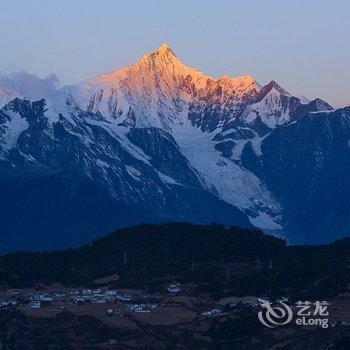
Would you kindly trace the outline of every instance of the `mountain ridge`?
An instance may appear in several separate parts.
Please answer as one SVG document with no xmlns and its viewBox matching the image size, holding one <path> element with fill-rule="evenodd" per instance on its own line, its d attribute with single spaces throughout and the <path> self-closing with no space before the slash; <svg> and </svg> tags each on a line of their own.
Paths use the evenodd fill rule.
<svg viewBox="0 0 350 350">
<path fill-rule="evenodd" d="M 136 209 L 132 225 L 148 218 L 152 221 L 183 220 L 198 222 L 218 221 L 228 224 L 238 224 L 248 227 L 252 225 L 292 239 L 296 235 L 294 227 L 298 227 L 298 240 L 319 241 L 313 234 L 304 232 L 287 198 L 288 189 L 278 188 L 271 181 L 283 166 L 279 152 L 298 158 L 309 157 L 315 159 L 328 150 L 323 147 L 333 131 L 327 125 L 328 119 L 322 116 L 322 112 L 337 115 L 330 105 L 319 99 L 308 102 L 290 94 L 274 81 L 262 87 L 250 76 L 212 78 L 183 64 L 166 44 L 147 54 L 130 66 L 85 81 L 75 86 L 62 88 L 51 100 L 31 101 L 18 97 L 0 108 L 0 173 L 5 185 L 19 173 L 24 181 L 36 176 L 51 178 L 56 175 L 70 176 L 69 186 L 79 188 L 88 181 L 91 187 L 91 194 L 95 193 L 105 201 Z M 321 118 L 322 138 L 320 148 L 312 147 L 312 154 L 298 151 L 275 135 L 294 132 L 295 125 L 305 130 L 296 134 L 301 148 L 308 144 L 303 134 L 310 131 L 312 138 L 316 137 L 313 125 L 303 123 L 309 115 L 319 113 Z M 86 237 L 91 235 L 102 222 L 92 214 L 91 228 L 84 228 Z M 109 222 L 117 228 L 124 220 L 117 212 Z M 336 138 L 343 138 L 349 131 L 342 121 L 343 132 L 334 134 Z M 67 190 L 67 204 L 76 196 L 76 190 Z M 73 225 L 70 218 L 64 236 L 69 238 Z M 297 166 L 295 176 L 308 180 L 297 172 L 304 169 Z M 275 152 L 265 152 L 275 141 Z M 322 239 L 326 241 L 333 237 L 322 232 Z M 56 193 L 54 180 L 48 192 Z M 311 181 L 322 181 L 317 174 Z M 140 209 L 149 214 L 141 218 Z M 51 223 L 58 219 L 56 214 L 52 215 Z M 304 188 L 302 184 L 296 183 L 297 188 Z M 345 110 L 345 121 L 349 112 Z M 79 234 L 83 242 L 84 233 Z M 293 216 L 292 225 L 289 216 Z"/>
</svg>

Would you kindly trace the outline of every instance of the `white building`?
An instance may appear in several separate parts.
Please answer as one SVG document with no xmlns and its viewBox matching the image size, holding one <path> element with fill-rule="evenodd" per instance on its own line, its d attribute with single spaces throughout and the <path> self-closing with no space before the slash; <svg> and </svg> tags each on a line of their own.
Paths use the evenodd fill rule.
<svg viewBox="0 0 350 350">
<path fill-rule="evenodd" d="M 181 286 L 179 282 L 174 282 L 170 284 L 169 284 L 167 288 L 167 290 L 171 293 L 179 293 L 181 290 Z"/>
<path fill-rule="evenodd" d="M 41 307 L 41 303 L 40 301 L 32 300 L 34 301 L 30 301 L 28 305 L 31 309 L 32 308 L 36 309 Z"/>
</svg>

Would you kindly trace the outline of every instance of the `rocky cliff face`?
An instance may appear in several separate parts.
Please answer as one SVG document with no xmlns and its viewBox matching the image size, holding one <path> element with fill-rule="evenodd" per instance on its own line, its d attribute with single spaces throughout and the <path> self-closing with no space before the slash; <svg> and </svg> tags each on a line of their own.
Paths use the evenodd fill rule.
<svg viewBox="0 0 350 350">
<path fill-rule="evenodd" d="M 261 142 L 261 156 L 256 155 L 252 150 L 251 144 L 247 144 L 242 157 L 242 161 L 244 165 L 264 180 L 282 204 L 287 218 L 284 229 L 289 235 L 291 242 L 321 242 L 346 235 L 349 231 L 349 225 L 350 203 L 346 195 L 350 189 L 350 182 L 347 175 L 350 167 L 350 149 L 349 145 L 350 125 L 350 107 L 322 113 L 311 113 L 296 122 L 274 130 Z"/>
</svg>

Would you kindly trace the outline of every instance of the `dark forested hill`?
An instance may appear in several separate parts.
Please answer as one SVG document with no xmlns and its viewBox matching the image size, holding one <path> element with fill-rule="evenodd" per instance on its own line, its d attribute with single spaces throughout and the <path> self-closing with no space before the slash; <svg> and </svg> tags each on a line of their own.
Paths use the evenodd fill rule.
<svg viewBox="0 0 350 350">
<path fill-rule="evenodd" d="M 65 284 L 84 284 L 96 278 L 116 273 L 121 274 L 134 281 L 139 281 L 145 270 L 150 271 L 161 269 L 163 274 L 176 272 L 181 275 L 188 272 L 192 264 L 203 265 L 223 265 L 231 263 L 248 263 L 253 264 L 257 261 L 261 262 L 261 266 L 268 269 L 269 263 L 273 261 L 273 269 L 277 269 L 281 285 L 291 283 L 302 284 L 314 279 L 318 281 L 327 278 L 324 276 L 340 276 L 342 280 L 347 278 L 347 267 L 349 260 L 350 239 L 344 239 L 331 244 L 319 246 L 287 246 L 284 240 L 264 234 L 260 231 L 232 227 L 226 228 L 220 224 L 200 225 L 185 223 L 168 223 L 157 225 L 146 224 L 119 230 L 80 248 L 58 251 L 34 253 L 30 252 L 19 252 L 0 256 L 0 280 L 3 285 L 22 286 L 40 283 L 61 282 Z M 211 268 L 204 273 L 208 277 L 212 273 Z M 255 276 L 254 281 L 261 277 Z"/>
<path fill-rule="evenodd" d="M 0 279 L 11 282 L 20 281 L 27 283 L 34 281 L 66 281 L 72 282 L 107 273 L 111 270 L 123 266 L 126 262 L 127 266 L 150 266 L 156 264 L 178 264 L 196 262 L 225 261 L 248 261 L 254 259 L 257 255 L 262 257 L 279 254 L 283 251 L 285 244 L 284 240 L 271 236 L 267 236 L 258 230 L 252 230 L 235 227 L 226 228 L 222 225 L 217 224 L 205 225 L 198 225 L 187 223 L 167 223 L 159 225 L 146 224 L 119 230 L 80 248 L 58 251 L 34 253 L 30 252 L 19 252 L 0 256 Z"/>
</svg>

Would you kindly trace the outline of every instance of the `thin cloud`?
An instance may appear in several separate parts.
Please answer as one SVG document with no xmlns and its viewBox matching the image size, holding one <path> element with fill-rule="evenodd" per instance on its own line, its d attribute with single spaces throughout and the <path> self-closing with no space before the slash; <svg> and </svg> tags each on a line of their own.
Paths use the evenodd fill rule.
<svg viewBox="0 0 350 350">
<path fill-rule="evenodd" d="M 52 74 L 45 78 L 40 78 L 33 74 L 28 73 L 25 71 L 22 71 L 9 74 L 0 74 L 0 86 L 16 91 L 19 94 L 30 99 L 39 99 L 44 98 L 49 99 L 57 90 L 59 84 L 59 80 L 55 74 Z"/>
</svg>

